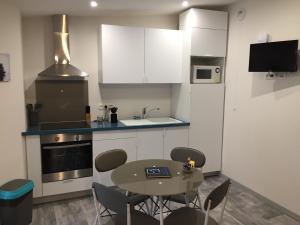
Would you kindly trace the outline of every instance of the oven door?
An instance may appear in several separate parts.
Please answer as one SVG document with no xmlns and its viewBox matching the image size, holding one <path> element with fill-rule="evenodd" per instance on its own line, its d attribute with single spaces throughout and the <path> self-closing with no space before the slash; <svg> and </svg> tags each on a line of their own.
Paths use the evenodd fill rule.
<svg viewBox="0 0 300 225">
<path fill-rule="evenodd" d="M 49 144 L 42 144 L 42 179 L 43 183 L 63 180 L 84 177 L 92 176 L 92 141 L 80 141 L 76 142 L 72 142 Z"/>
</svg>

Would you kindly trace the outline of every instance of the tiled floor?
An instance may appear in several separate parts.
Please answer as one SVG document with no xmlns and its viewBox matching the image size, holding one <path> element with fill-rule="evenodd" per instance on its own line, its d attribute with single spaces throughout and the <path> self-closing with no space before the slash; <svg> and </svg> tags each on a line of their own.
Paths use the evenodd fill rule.
<svg viewBox="0 0 300 225">
<path fill-rule="evenodd" d="M 222 225 L 300 225 L 300 222 L 295 220 L 256 196 L 240 187 L 235 185 L 232 185 L 224 217 L 224 221 Z M 87 198 L 82 198 L 35 206 L 33 214 L 33 221 L 32 225 L 94 225 L 95 215 L 95 211 L 92 197 L 85 197 Z M 201 186 L 201 196 L 203 200 L 212 189 L 222 182 L 225 178 L 221 176 L 217 177 L 206 178 L 205 182 Z M 220 209 L 216 209 L 212 214 L 213 217 L 218 218 L 219 212 Z M 106 225 L 108 221 L 104 221 Z"/>
</svg>

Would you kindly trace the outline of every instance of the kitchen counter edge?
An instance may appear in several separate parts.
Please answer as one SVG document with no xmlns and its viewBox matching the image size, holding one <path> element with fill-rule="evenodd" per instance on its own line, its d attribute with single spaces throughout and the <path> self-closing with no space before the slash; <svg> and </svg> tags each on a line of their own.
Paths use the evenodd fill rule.
<svg viewBox="0 0 300 225">
<path fill-rule="evenodd" d="M 90 128 L 75 128 L 65 129 L 45 130 L 41 130 L 37 127 L 32 128 L 28 128 L 25 132 L 22 132 L 22 136 L 43 135 L 55 134 L 66 133 L 84 133 L 102 131 L 124 130 L 140 129 L 159 128 L 175 127 L 190 126 L 190 122 L 184 122 L 184 121 L 180 123 L 164 124 L 147 125 L 137 126 L 127 126 L 119 122 L 115 124 L 114 124 L 107 122 L 102 122 L 100 123 L 96 122 L 92 122 Z"/>
</svg>

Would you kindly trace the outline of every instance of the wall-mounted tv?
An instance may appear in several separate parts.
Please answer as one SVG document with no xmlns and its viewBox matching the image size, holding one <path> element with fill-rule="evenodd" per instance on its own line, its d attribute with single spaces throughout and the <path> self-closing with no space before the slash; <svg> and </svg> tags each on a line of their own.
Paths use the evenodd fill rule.
<svg viewBox="0 0 300 225">
<path fill-rule="evenodd" d="M 264 43 L 252 44 L 251 43 L 250 47 L 249 72 L 297 72 L 298 52 L 298 40 L 291 40 L 289 41 L 285 41 Z"/>
</svg>

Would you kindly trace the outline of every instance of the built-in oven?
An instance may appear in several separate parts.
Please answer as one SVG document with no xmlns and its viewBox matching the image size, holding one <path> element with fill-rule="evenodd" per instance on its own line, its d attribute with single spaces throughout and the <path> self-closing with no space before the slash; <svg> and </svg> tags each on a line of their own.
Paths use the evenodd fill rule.
<svg viewBox="0 0 300 225">
<path fill-rule="evenodd" d="M 74 134 L 70 134 L 66 133 L 64 134 L 45 135 L 41 136 L 41 146 L 42 168 L 42 179 L 43 183 L 58 181 L 77 178 L 84 177 L 88 177 L 93 175 L 92 169 L 93 165 L 92 150 L 92 133 Z"/>
</svg>

